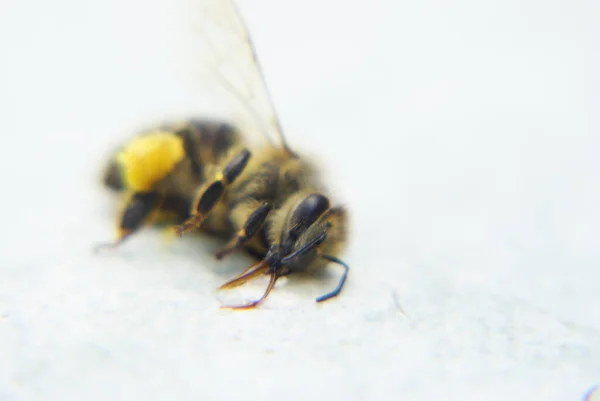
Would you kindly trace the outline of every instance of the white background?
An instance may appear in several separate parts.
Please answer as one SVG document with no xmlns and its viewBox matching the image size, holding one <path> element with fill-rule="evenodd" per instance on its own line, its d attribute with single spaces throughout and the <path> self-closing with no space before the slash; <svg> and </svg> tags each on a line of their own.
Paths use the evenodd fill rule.
<svg viewBox="0 0 600 401">
<path fill-rule="evenodd" d="M 1 1 L 0 6 L 0 108 L 3 235 L 0 247 L 0 400 L 219 400 L 223 399 L 432 400 L 577 400 L 600 381 L 600 138 L 598 134 L 600 5 L 596 0 L 412 1 L 304 1 L 246 0 L 241 3 L 291 143 L 316 155 L 327 170 L 333 194 L 353 211 L 352 242 L 344 257 L 353 269 L 341 297 L 319 306 L 313 299 L 336 284 L 338 269 L 317 277 L 293 277 L 279 285 L 259 310 L 240 312 L 221 310 L 215 288 L 249 262 L 240 256 L 218 264 L 209 257 L 216 244 L 191 237 L 165 243 L 157 230 L 146 230 L 117 251 L 94 257 L 91 246 L 113 236 L 115 199 L 98 184 L 105 157 L 141 125 L 184 113 L 200 114 L 212 102 L 195 89 L 194 79 L 181 72 L 177 30 L 182 14 L 168 1 Z M 265 286 L 259 279 L 249 290 Z"/>
</svg>

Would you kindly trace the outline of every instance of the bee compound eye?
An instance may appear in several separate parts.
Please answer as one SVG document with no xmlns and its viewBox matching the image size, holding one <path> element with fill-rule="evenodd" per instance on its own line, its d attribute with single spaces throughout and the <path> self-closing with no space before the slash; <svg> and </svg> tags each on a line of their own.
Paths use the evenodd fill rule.
<svg viewBox="0 0 600 401">
<path fill-rule="evenodd" d="M 324 213 L 329 209 L 330 205 L 329 199 L 323 195 L 319 194 L 311 194 L 302 200 L 295 209 L 292 216 L 293 227 L 294 234 L 299 235 L 311 225 Z"/>
</svg>

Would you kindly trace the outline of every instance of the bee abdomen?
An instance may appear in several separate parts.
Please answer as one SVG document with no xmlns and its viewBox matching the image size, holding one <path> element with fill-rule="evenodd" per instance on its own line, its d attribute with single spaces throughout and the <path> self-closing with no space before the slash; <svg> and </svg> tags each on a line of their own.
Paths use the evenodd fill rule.
<svg viewBox="0 0 600 401">
<path fill-rule="evenodd" d="M 190 120 L 188 127 L 180 132 L 184 137 L 184 141 L 187 140 L 189 148 L 189 157 L 197 159 L 197 165 L 210 164 L 218 164 L 221 158 L 228 154 L 230 150 L 240 144 L 241 140 L 240 134 L 235 127 L 228 123 L 203 120 Z"/>
<path fill-rule="evenodd" d="M 185 166 L 176 166 L 165 179 L 157 179 L 153 187 L 166 191 L 168 196 L 171 192 L 175 195 L 181 195 L 180 187 L 187 189 L 182 192 L 188 196 L 192 193 L 187 187 L 199 185 L 206 179 L 205 171 L 208 166 L 219 165 L 221 161 L 232 149 L 237 147 L 242 141 L 238 130 L 230 123 L 211 120 L 191 119 L 183 125 L 169 122 L 161 125 L 154 129 L 142 131 L 141 136 L 150 135 L 157 131 L 168 132 L 181 138 L 185 155 L 182 161 Z M 104 185 L 113 190 L 118 191 L 129 189 L 124 174 L 129 169 L 125 169 L 114 156 L 104 171 L 102 179 Z M 181 180 L 180 185 L 168 183 L 170 179 Z"/>
</svg>

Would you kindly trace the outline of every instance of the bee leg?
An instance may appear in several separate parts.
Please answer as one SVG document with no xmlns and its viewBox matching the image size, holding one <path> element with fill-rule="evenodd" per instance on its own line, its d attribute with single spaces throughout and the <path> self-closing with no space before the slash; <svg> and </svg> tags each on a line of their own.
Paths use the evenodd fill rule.
<svg viewBox="0 0 600 401">
<path fill-rule="evenodd" d="M 289 261 L 295 258 L 302 256 L 311 251 L 316 247 L 323 243 L 327 237 L 328 231 L 323 231 L 317 236 L 295 251 L 281 260 L 282 263 L 285 264 L 289 263 Z"/>
<path fill-rule="evenodd" d="M 192 211 L 192 216 L 182 224 L 175 227 L 176 232 L 181 236 L 185 232 L 197 227 L 199 227 L 207 215 L 213 208 L 223 197 L 228 186 L 232 184 L 235 180 L 244 170 L 249 160 L 251 153 L 246 148 L 229 162 L 222 171 L 218 173 L 214 181 L 207 186 L 201 192 L 194 203 Z"/>
<path fill-rule="evenodd" d="M 216 259 L 220 260 L 230 253 L 246 244 L 262 226 L 267 216 L 273 208 L 269 203 L 265 201 L 258 206 L 246 219 L 243 226 L 233 238 L 222 248 L 214 255 Z"/>
<path fill-rule="evenodd" d="M 155 192 L 138 192 L 132 194 L 126 203 L 119 220 L 119 226 L 117 232 L 117 239 L 111 243 L 104 243 L 100 244 L 95 247 L 96 252 L 101 249 L 118 246 L 121 243 L 137 230 L 142 227 L 144 223 L 154 211 L 157 211 L 160 206 L 162 200 L 162 196 Z"/>
</svg>

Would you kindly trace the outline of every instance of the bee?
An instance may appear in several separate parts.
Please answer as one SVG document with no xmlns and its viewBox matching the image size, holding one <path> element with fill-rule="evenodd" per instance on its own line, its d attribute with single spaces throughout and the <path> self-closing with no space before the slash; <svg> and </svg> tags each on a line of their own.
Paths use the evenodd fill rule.
<svg viewBox="0 0 600 401">
<path fill-rule="evenodd" d="M 294 273 L 312 272 L 333 263 L 342 266 L 344 271 L 336 287 L 315 300 L 322 302 L 338 295 L 344 286 L 349 270 L 348 265 L 339 258 L 348 241 L 348 211 L 344 206 L 334 204 L 326 188 L 321 181 L 318 169 L 306 158 L 291 149 L 287 141 L 270 95 L 254 45 L 239 11 L 233 2 L 217 0 L 220 18 L 227 18 L 227 24 L 221 24 L 233 29 L 238 45 L 235 51 L 241 55 L 263 95 L 262 99 L 269 115 L 261 116 L 261 120 L 271 122 L 265 130 L 269 129 L 277 135 L 278 141 L 265 146 L 250 146 L 247 136 L 249 132 L 225 129 L 207 130 L 206 123 L 201 121 L 143 136 L 136 139 L 116 157 L 122 166 L 117 175 L 112 167 L 108 168 L 105 181 L 111 187 L 118 187 L 108 182 L 123 183 L 129 197 L 120 219 L 118 243 L 139 228 L 152 212 L 174 212 L 179 221 L 173 229 L 180 236 L 190 231 L 219 232 L 228 237 L 227 242 L 214 255 L 219 260 L 236 251 L 248 252 L 259 260 L 222 285 L 220 289 L 235 287 L 263 275 L 271 277 L 267 287 L 259 299 L 239 305 L 222 305 L 227 308 L 238 309 L 254 308 L 267 298 L 279 278 Z M 145 158 L 146 146 L 153 145 L 154 139 L 147 139 L 148 145 L 141 142 L 138 149 L 137 142 L 149 136 L 161 135 L 165 143 L 155 147 L 154 153 Z M 209 142 L 204 135 L 209 131 L 227 135 L 226 146 L 216 146 L 216 134 Z M 235 92 L 233 93 L 254 116 L 259 113 Z M 223 74 L 217 76 L 229 91 L 234 87 Z"/>
</svg>

